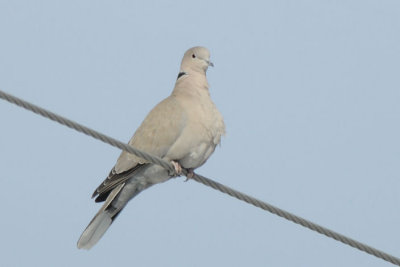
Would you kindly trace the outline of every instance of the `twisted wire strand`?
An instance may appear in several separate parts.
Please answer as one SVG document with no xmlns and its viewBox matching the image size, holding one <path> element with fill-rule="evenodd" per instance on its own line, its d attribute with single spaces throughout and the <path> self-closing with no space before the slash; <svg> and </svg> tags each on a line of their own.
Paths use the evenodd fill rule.
<svg viewBox="0 0 400 267">
<path fill-rule="evenodd" d="M 396 265 L 400 266 L 400 259 L 396 257 L 365 244 L 350 238 L 300 217 L 243 193 L 222 184 L 200 175 L 195 174 L 191 179 L 224 193 L 274 214 L 326 236 L 332 238 L 345 244 L 358 249 L 362 251 Z M 47 118 L 106 143 L 135 155 L 155 164 L 157 164 L 173 172 L 174 170 L 172 164 L 160 158 L 139 150 L 122 142 L 80 124 L 56 114 L 52 112 L 11 95 L 0 90 L 0 98 Z M 187 170 L 183 170 L 183 174 L 187 175 Z"/>
<path fill-rule="evenodd" d="M 131 146 L 106 135 L 75 122 L 52 112 L 28 102 L 16 97 L 6 93 L 0 90 L 0 97 L 9 102 L 33 112 L 77 131 L 85 134 L 101 141 L 110 145 L 126 151 L 148 161 L 159 165 L 175 173 L 173 166 L 169 163 L 160 158 L 139 150 Z"/>
</svg>

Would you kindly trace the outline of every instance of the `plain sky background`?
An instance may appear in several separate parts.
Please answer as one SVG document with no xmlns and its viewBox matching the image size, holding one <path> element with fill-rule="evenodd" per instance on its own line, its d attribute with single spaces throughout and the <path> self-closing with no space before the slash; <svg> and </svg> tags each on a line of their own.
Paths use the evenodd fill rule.
<svg viewBox="0 0 400 267">
<path fill-rule="evenodd" d="M 208 70 L 211 95 L 226 120 L 227 135 L 207 163 L 196 172 L 396 256 L 400 254 L 400 1 L 357 0 L 327 1 L 286 0 L 272 1 L 108 1 L 12 1 L 0 0 L 0 89 L 32 102 L 123 141 L 128 141 L 149 110 L 172 91 L 183 53 L 192 46 L 201 45 L 209 47 L 215 67 Z M 52 122 L 8 103 L 0 100 L 0 179 L 1 185 L 0 266 L 287 266 L 392 266 L 383 261 L 192 181 L 184 183 L 184 178 L 175 179 L 148 189 L 131 201 L 99 243 L 90 251 L 77 250 L 76 241 L 100 206 L 89 197 L 106 176 L 120 154 L 119 150 Z"/>
</svg>

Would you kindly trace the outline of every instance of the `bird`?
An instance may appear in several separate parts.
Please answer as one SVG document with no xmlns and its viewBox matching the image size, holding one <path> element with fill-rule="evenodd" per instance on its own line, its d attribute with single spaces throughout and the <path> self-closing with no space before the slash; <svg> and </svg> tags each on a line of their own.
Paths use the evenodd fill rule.
<svg viewBox="0 0 400 267">
<path fill-rule="evenodd" d="M 209 85 L 206 76 L 206 72 L 210 66 L 214 66 L 210 59 L 210 52 L 206 47 L 197 46 L 189 49 L 184 53 L 175 85 L 171 94 L 155 106 L 145 118 L 128 143 L 135 148 L 159 157 L 171 163 L 175 170 L 174 174 L 160 166 L 147 161 L 127 152 L 123 151 L 106 179 L 97 187 L 92 196 L 96 202 L 105 202 L 81 235 L 77 243 L 78 249 L 91 249 L 101 238 L 128 202 L 142 191 L 153 185 L 167 181 L 171 178 L 182 174 L 182 169 L 187 170 L 187 178 L 193 177 L 195 169 L 203 165 L 208 159 L 221 141 L 221 137 L 225 134 L 225 124 L 222 116 L 210 96 Z"/>
</svg>

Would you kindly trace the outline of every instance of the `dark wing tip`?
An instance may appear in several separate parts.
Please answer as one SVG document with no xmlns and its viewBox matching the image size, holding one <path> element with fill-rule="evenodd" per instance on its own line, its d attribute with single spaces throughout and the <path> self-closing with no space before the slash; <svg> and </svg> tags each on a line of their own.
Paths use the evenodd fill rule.
<svg viewBox="0 0 400 267">
<path fill-rule="evenodd" d="M 105 201 L 112 190 L 120 184 L 125 182 L 127 179 L 131 178 L 131 175 L 139 168 L 146 164 L 137 164 L 132 168 L 127 170 L 120 173 L 116 173 L 115 169 L 113 168 L 110 172 L 107 178 L 98 186 L 94 192 L 93 191 L 92 198 L 98 197 L 95 200 L 96 203 Z"/>
<path fill-rule="evenodd" d="M 93 193 L 91 197 L 92 199 L 98 195 L 98 190 L 96 189 Z"/>
<path fill-rule="evenodd" d="M 96 189 L 93 193 L 91 197 L 92 199 L 99 195 L 100 191 L 101 193 L 101 188 L 105 186 L 114 176 L 116 174 L 115 169 L 114 167 L 113 167 L 108 176 Z M 100 201 L 96 201 L 94 202 L 98 202 Z"/>
<path fill-rule="evenodd" d="M 97 203 L 105 201 L 111 192 L 112 191 L 107 191 L 107 192 L 100 194 L 99 194 L 95 200 L 96 204 Z"/>
</svg>

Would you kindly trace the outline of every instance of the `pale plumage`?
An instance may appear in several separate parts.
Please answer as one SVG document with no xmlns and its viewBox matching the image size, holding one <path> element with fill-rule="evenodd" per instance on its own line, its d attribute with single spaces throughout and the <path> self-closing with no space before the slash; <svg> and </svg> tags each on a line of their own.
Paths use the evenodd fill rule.
<svg viewBox="0 0 400 267">
<path fill-rule="evenodd" d="M 204 164 L 213 152 L 225 131 L 223 119 L 210 97 L 206 75 L 207 68 L 213 64 L 209 61 L 210 53 L 205 47 L 195 47 L 188 50 L 183 57 L 179 74 L 172 94 L 157 105 L 147 116 L 128 143 L 138 149 L 162 158 L 190 171 Z M 105 201 L 105 203 L 89 224 L 78 241 L 78 248 L 89 249 L 96 244 L 128 201 L 145 189 L 157 183 L 163 182 L 171 178 L 170 173 L 161 167 L 147 162 L 146 161 L 126 152 L 122 152 L 115 165 L 106 179 L 96 190 L 93 195 L 97 202 Z"/>
</svg>

